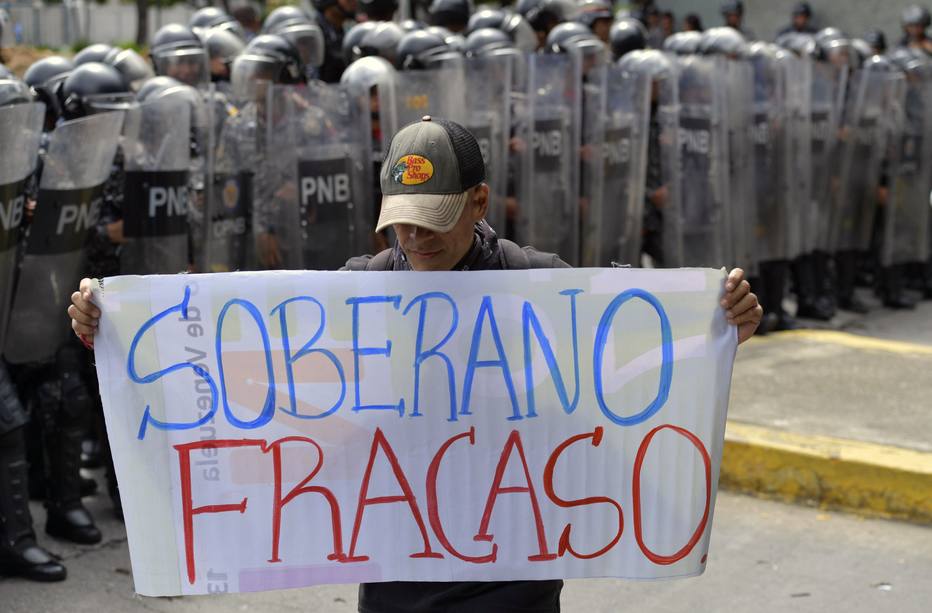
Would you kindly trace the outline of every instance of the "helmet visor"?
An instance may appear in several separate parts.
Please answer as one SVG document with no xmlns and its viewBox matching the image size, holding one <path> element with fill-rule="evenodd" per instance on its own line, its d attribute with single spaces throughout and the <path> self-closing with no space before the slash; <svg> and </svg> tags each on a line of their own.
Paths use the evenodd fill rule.
<svg viewBox="0 0 932 613">
<path fill-rule="evenodd" d="M 277 81 L 282 68 L 281 62 L 267 56 L 247 54 L 237 57 L 233 64 L 231 75 L 231 85 L 234 99 L 240 101 L 257 100 L 267 89 L 268 83 Z"/>
<path fill-rule="evenodd" d="M 301 57 L 303 63 L 307 66 L 318 67 L 323 63 L 325 43 L 320 29 L 312 24 L 296 24 L 280 30 L 278 34 L 284 37 L 295 46 Z"/>
<path fill-rule="evenodd" d="M 181 48 L 167 50 L 153 55 L 152 60 L 157 74 L 171 77 L 187 85 L 194 87 L 206 86 L 210 80 L 207 53 L 203 48 Z"/>
</svg>

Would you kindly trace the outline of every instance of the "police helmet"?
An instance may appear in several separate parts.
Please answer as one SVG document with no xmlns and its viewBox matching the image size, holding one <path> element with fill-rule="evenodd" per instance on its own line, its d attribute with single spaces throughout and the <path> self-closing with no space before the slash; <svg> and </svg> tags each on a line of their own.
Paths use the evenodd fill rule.
<svg viewBox="0 0 932 613">
<path fill-rule="evenodd" d="M 113 67 L 120 73 L 128 87 L 132 91 L 137 91 L 145 81 L 155 76 L 152 67 L 137 53 L 131 49 L 125 49 L 115 48 L 104 58 L 103 62 Z"/>
<path fill-rule="evenodd" d="M 606 0 L 583 0 L 579 6 L 578 12 L 575 19 L 587 27 L 592 29 L 595 23 L 600 20 L 605 20 L 614 21 L 614 16 L 611 3 Z"/>
<path fill-rule="evenodd" d="M 67 120 L 79 118 L 92 114 L 98 110 L 124 108 L 133 101 L 133 96 L 121 74 L 114 67 L 98 62 L 91 62 L 76 67 L 65 79 L 58 91 L 60 106 L 63 117 Z"/>
<path fill-rule="evenodd" d="M 397 72 L 392 64 L 383 57 L 375 56 L 369 56 L 358 59 L 348 66 L 341 76 L 340 84 L 347 86 L 356 86 L 367 92 L 373 87 L 378 87 L 390 93 Z"/>
<path fill-rule="evenodd" d="M 594 36 L 588 27 L 578 22 L 564 22 L 551 29 L 546 38 L 545 47 L 546 51 L 557 53 L 566 51 L 568 43 L 575 39 L 582 38 L 588 38 Z"/>
<path fill-rule="evenodd" d="M 689 55 L 697 53 L 702 39 L 702 33 L 697 31 L 689 31 L 687 32 L 678 32 L 666 38 L 663 43 L 663 49 L 679 55 Z"/>
<path fill-rule="evenodd" d="M 726 0 L 721 4 L 720 11 L 722 15 L 736 14 L 743 17 L 744 11 L 744 3 L 740 0 Z"/>
<path fill-rule="evenodd" d="M 624 56 L 617 62 L 618 66 L 631 72 L 647 75 L 652 81 L 658 81 L 673 78 L 675 74 L 674 65 L 668 56 L 661 51 L 653 49 L 646 49 L 632 51 Z"/>
<path fill-rule="evenodd" d="M 355 24 L 345 32 L 342 42 L 342 55 L 347 64 L 351 64 L 362 56 L 359 46 L 366 34 L 374 30 L 379 26 L 381 22 L 375 21 L 366 21 Z"/>
<path fill-rule="evenodd" d="M 433 66 L 458 54 L 449 47 L 442 37 L 434 33 L 422 30 L 407 33 L 399 42 L 396 53 L 396 67 L 400 69 L 423 69 Z"/>
<path fill-rule="evenodd" d="M 568 0 L 518 0 L 517 10 L 529 23 L 536 32 L 547 32 L 556 25 L 574 19 L 578 8 Z"/>
<path fill-rule="evenodd" d="M 471 0 L 432 0 L 428 9 L 431 25 L 446 27 L 454 32 L 459 32 L 466 28 L 473 10 L 473 5 Z"/>
<path fill-rule="evenodd" d="M 72 61 L 66 58 L 59 56 L 50 56 L 41 59 L 33 63 L 25 72 L 23 79 L 26 84 L 35 91 L 38 92 L 47 88 L 54 82 L 60 82 L 75 67 Z M 0 78 L 8 77 L 12 76 L 12 73 L 5 75 L 0 70 Z"/>
<path fill-rule="evenodd" d="M 537 48 L 538 42 L 534 30 L 523 16 L 514 12 L 498 9 L 484 9 L 474 14 L 471 18 L 466 31 L 470 33 L 483 28 L 495 28 L 507 33 L 515 47 L 527 53 L 532 52 Z"/>
<path fill-rule="evenodd" d="M 246 34 L 241 24 L 233 17 L 222 10 L 216 7 L 209 6 L 196 11 L 192 16 L 188 23 L 188 27 L 197 34 L 203 36 L 206 31 L 210 29 L 216 29 L 228 31 L 234 35 L 242 41 L 246 41 Z"/>
<path fill-rule="evenodd" d="M 6 76 L 0 75 L 0 106 L 31 102 L 33 99 L 28 85 L 12 75 Z"/>
<path fill-rule="evenodd" d="M 310 23 L 315 21 L 313 16 L 297 6 L 285 5 L 275 9 L 265 18 L 262 27 L 262 33 L 276 33 L 277 29 L 289 24 L 296 23 Z"/>
<path fill-rule="evenodd" d="M 290 22 L 276 27 L 272 33 L 281 36 L 290 42 L 298 51 L 305 66 L 319 66 L 323 63 L 325 51 L 325 38 L 322 30 L 317 23 L 307 22 Z"/>
<path fill-rule="evenodd" d="M 646 28 L 638 20 L 630 18 L 624 18 L 613 24 L 609 33 L 609 43 L 613 56 L 615 60 L 634 50 L 643 49 L 647 46 L 647 40 L 648 34 Z"/>
<path fill-rule="evenodd" d="M 743 35 L 732 27 L 721 27 L 711 28 L 702 33 L 698 49 L 698 53 L 708 55 L 718 54 L 737 57 L 744 55 L 747 50 L 747 43 Z"/>
<path fill-rule="evenodd" d="M 845 39 L 846 37 L 845 33 L 839 29 L 834 27 L 826 27 L 815 33 L 814 38 L 817 43 L 821 44 L 826 43 L 832 40 L 841 39 Z"/>
<path fill-rule="evenodd" d="M 91 62 L 103 62 L 107 56 L 114 48 L 110 45 L 100 43 L 87 46 L 76 54 L 72 61 L 75 66 L 77 66 Z"/>
<path fill-rule="evenodd" d="M 222 60 L 225 64 L 231 64 L 235 57 L 245 49 L 245 43 L 238 37 L 228 30 L 213 28 L 209 28 L 204 34 L 204 44 L 207 50 L 208 56 L 211 60 L 218 59 Z"/>
<path fill-rule="evenodd" d="M 393 63 L 395 62 L 398 45 L 405 33 L 398 24 L 389 21 L 380 23 L 373 29 L 368 30 L 359 42 L 358 49 L 362 56 L 379 56 Z"/>
<path fill-rule="evenodd" d="M 924 7 L 917 5 L 912 5 L 903 10 L 901 17 L 901 24 L 904 26 L 920 26 L 927 29 L 932 23 L 929 11 Z"/>
<path fill-rule="evenodd" d="M 851 39 L 851 46 L 856 56 L 859 65 L 863 65 L 870 57 L 874 55 L 873 49 L 871 47 L 867 42 L 862 39 Z"/>
<path fill-rule="evenodd" d="M 209 73 L 207 53 L 200 38 L 189 27 L 179 24 L 169 24 L 159 29 L 154 36 L 150 49 L 150 59 L 157 74 L 171 76 L 189 85 L 206 84 L 209 80 Z"/>
<path fill-rule="evenodd" d="M 792 10 L 792 16 L 802 16 L 811 17 L 812 11 L 810 4 L 804 1 L 802 2 L 797 2 L 794 6 Z"/>
<path fill-rule="evenodd" d="M 864 41 L 879 53 L 884 53 L 887 47 L 885 35 L 883 31 L 875 28 L 876 29 L 871 29 L 866 32 L 863 37 Z"/>
<path fill-rule="evenodd" d="M 414 19 L 406 19 L 399 22 L 399 26 L 407 33 L 415 31 L 424 29 L 427 25 L 422 22 Z"/>
<path fill-rule="evenodd" d="M 472 57 L 482 56 L 497 49 L 511 48 L 513 44 L 509 36 L 497 28 L 488 27 L 475 30 L 467 36 L 464 50 L 465 56 Z"/>
<path fill-rule="evenodd" d="M 358 4 L 359 12 L 368 16 L 370 20 L 391 20 L 394 14 L 398 9 L 399 5 L 398 0 L 359 0 Z"/>
<path fill-rule="evenodd" d="M 231 81 L 234 94 L 238 99 L 253 98 L 257 91 L 256 86 L 259 81 L 281 84 L 294 84 L 306 82 L 306 71 L 300 53 L 290 41 L 280 35 L 270 34 L 263 34 L 254 38 L 234 61 L 231 73 Z"/>
<path fill-rule="evenodd" d="M 180 81 L 166 76 L 156 76 L 145 83 L 136 94 L 136 100 L 139 102 L 148 102 L 156 99 L 166 90 L 183 85 Z"/>
</svg>

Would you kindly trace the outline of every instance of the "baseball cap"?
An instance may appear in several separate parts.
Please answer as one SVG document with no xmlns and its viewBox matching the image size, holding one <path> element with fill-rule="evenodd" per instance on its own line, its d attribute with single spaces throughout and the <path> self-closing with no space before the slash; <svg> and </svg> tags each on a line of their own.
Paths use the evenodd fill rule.
<svg viewBox="0 0 932 613">
<path fill-rule="evenodd" d="M 409 224 L 442 233 L 450 231 L 458 221 L 469 197 L 468 191 L 485 180 L 485 169 L 480 148 L 474 136 L 462 126 L 449 120 L 424 116 L 421 121 L 407 125 L 396 133 L 392 140 L 380 173 L 380 187 L 383 195 L 381 209 L 376 231 L 380 231 L 393 224 Z"/>
</svg>

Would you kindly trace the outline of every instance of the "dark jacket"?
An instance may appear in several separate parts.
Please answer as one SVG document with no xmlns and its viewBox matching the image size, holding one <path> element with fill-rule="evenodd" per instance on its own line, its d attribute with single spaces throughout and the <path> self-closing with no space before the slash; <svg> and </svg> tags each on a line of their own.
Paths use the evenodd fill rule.
<svg viewBox="0 0 932 613">
<path fill-rule="evenodd" d="M 561 580 L 538 581 L 466 582 L 405 582 L 361 583 L 359 589 L 359 612 L 364 613 L 458 613 L 519 611 L 523 613 L 554 613 L 560 610 L 559 599 L 563 584 Z M 530 246 L 522 248 L 510 241 L 498 238 L 493 229 L 484 220 L 476 224 L 473 247 L 453 269 L 458 271 L 545 268 L 569 268 L 556 254 L 540 252 Z M 376 255 L 351 258 L 343 270 L 396 271 L 412 270 L 397 242 L 394 247 Z"/>
<path fill-rule="evenodd" d="M 568 264 L 560 259 L 558 255 L 538 251 L 532 247 L 520 247 L 507 239 L 500 239 L 488 223 L 483 220 L 476 224 L 473 245 L 471 249 L 452 270 L 456 271 L 477 270 L 495 270 L 545 268 L 569 268 Z M 397 242 L 393 248 L 385 250 L 374 256 L 367 255 L 349 259 L 342 270 L 361 271 L 408 271 L 412 270 Z"/>
</svg>

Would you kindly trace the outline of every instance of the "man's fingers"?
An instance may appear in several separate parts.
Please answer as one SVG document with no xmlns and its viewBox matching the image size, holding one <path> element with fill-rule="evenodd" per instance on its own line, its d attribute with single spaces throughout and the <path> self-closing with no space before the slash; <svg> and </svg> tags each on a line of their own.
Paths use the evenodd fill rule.
<svg viewBox="0 0 932 613">
<path fill-rule="evenodd" d="M 70 305 L 67 310 L 68 314 L 71 318 L 73 320 L 84 325 L 97 328 L 99 318 L 80 310 L 74 305 Z"/>
<path fill-rule="evenodd" d="M 71 307 L 74 307 L 76 311 L 83 313 L 91 317 L 98 318 L 100 317 L 100 309 L 88 300 L 79 292 L 74 292 L 71 297 L 72 304 L 69 308 L 69 314 L 71 314 Z"/>
<path fill-rule="evenodd" d="M 740 300 L 725 312 L 727 316 L 732 319 L 754 308 L 758 304 L 756 295 L 748 293 Z"/>
<path fill-rule="evenodd" d="M 763 309 L 758 304 L 758 306 L 734 317 L 729 319 L 729 323 L 739 326 L 751 322 L 759 323 L 762 319 Z"/>
<path fill-rule="evenodd" d="M 750 294 L 750 284 L 745 280 L 741 280 L 737 285 L 735 289 L 726 292 L 721 302 L 722 306 L 727 309 L 731 309 L 736 304 Z"/>
<path fill-rule="evenodd" d="M 97 331 L 95 327 L 93 327 L 83 324 L 76 320 L 72 320 L 71 324 L 73 329 L 75 333 L 83 335 L 92 340 Z"/>
<path fill-rule="evenodd" d="M 730 271 L 726 280 L 725 287 L 726 291 L 731 291 L 738 287 L 741 282 L 744 278 L 744 273 L 743 269 L 739 268 L 735 268 Z"/>
</svg>

